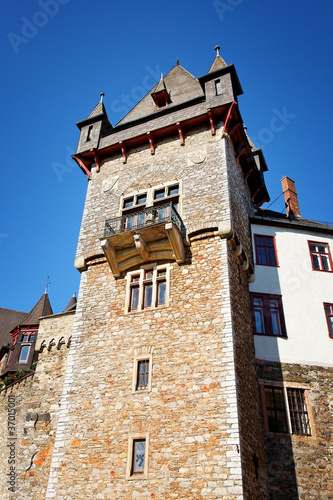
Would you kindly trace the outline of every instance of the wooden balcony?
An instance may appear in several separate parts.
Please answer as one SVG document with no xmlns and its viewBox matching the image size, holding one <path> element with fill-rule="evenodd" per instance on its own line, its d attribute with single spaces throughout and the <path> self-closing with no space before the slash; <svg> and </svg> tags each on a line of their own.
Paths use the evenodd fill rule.
<svg viewBox="0 0 333 500">
<path fill-rule="evenodd" d="M 185 251 L 183 237 L 185 232 L 182 220 L 172 204 L 172 203 L 148 207 L 141 211 L 134 212 L 111 219 L 105 221 L 104 233 L 101 239 L 101 245 L 114 276 L 119 277 L 123 271 L 143 263 L 162 260 L 174 260 L 178 263 L 184 262 Z"/>
</svg>

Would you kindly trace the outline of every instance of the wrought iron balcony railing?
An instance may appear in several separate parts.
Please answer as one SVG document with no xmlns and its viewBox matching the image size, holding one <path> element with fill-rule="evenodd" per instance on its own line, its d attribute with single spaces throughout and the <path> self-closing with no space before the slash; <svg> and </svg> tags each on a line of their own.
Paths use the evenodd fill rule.
<svg viewBox="0 0 333 500">
<path fill-rule="evenodd" d="M 184 226 L 181 218 L 171 202 L 167 204 L 148 207 L 141 211 L 134 212 L 111 219 L 105 220 L 104 233 L 103 238 L 124 232 L 133 231 L 149 227 L 163 223 L 172 222 L 176 225 L 181 233 L 184 234 Z"/>
</svg>

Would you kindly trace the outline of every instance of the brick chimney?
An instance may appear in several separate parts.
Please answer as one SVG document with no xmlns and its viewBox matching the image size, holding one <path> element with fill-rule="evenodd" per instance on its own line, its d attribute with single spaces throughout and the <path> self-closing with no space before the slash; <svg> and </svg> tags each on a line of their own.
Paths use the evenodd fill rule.
<svg viewBox="0 0 333 500">
<path fill-rule="evenodd" d="M 287 216 L 292 217 L 301 217 L 298 201 L 295 185 L 294 181 L 289 178 L 290 177 L 285 176 L 281 181 L 283 193 L 287 211 Z"/>
</svg>

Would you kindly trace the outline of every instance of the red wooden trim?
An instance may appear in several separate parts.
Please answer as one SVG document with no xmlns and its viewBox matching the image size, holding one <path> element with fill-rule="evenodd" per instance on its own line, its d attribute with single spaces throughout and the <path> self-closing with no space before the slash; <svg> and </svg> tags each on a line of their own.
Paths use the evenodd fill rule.
<svg viewBox="0 0 333 500">
<path fill-rule="evenodd" d="M 237 109 L 237 103 L 235 100 L 231 105 L 229 109 L 225 123 L 223 128 L 223 132 L 228 133 L 229 133 L 228 130 L 231 120 L 233 117 L 234 110 Z"/>
<path fill-rule="evenodd" d="M 324 309 L 327 323 L 328 327 L 329 337 L 333 339 L 333 333 L 331 329 L 331 327 L 329 321 L 329 317 L 333 316 L 333 303 L 324 303 Z M 326 307 L 329 306 L 332 308 L 332 314 L 328 314 L 326 310 Z"/>
<path fill-rule="evenodd" d="M 330 251 L 330 247 L 328 243 L 329 242 L 321 242 L 310 240 L 308 240 L 308 244 L 310 255 L 312 265 L 312 269 L 315 271 L 320 272 L 332 273 L 333 271 L 333 264 L 331 255 Z M 325 252 L 324 255 L 328 255 L 328 257 L 330 265 L 331 270 L 329 271 L 327 271 L 323 269 L 316 269 L 314 266 L 313 258 L 311 249 L 310 248 L 310 244 L 321 245 L 326 245 L 328 251 L 327 254 Z M 320 254 L 321 256 L 322 252 L 316 252 Z"/>
<path fill-rule="evenodd" d="M 248 178 L 254 170 L 254 167 L 252 166 L 247 173 L 244 178 L 246 181 Z"/>
<path fill-rule="evenodd" d="M 153 135 L 149 132 L 147 132 L 147 134 L 149 141 L 151 150 L 151 154 L 154 155 L 155 153 L 155 148 L 154 139 Z"/>
<path fill-rule="evenodd" d="M 123 158 L 123 163 L 126 164 L 127 162 L 127 155 L 126 155 L 127 153 L 125 144 L 124 144 L 123 141 L 119 142 L 119 146 L 120 146 Z"/>
<path fill-rule="evenodd" d="M 88 177 L 91 177 L 91 173 L 84 163 L 80 158 L 75 155 L 72 155 L 72 157 L 83 171 Z"/>
<path fill-rule="evenodd" d="M 213 116 L 211 110 L 208 110 L 208 114 L 210 122 L 211 131 L 212 135 L 215 135 L 216 134 L 216 130 L 215 128 Z"/>
<path fill-rule="evenodd" d="M 97 172 L 101 171 L 100 170 L 100 160 L 97 150 L 94 148 L 89 150 L 91 151 L 89 152 L 92 152 L 97 169 Z"/>
<path fill-rule="evenodd" d="M 183 133 L 183 129 L 180 123 L 181 122 L 177 122 L 177 126 L 180 140 L 180 144 L 183 145 L 185 144 L 185 141 Z"/>
</svg>

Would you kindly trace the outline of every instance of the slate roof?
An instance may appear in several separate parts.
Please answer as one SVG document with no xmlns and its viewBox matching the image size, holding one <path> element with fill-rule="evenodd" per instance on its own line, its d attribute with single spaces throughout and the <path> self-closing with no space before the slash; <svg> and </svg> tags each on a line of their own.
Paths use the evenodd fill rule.
<svg viewBox="0 0 333 500">
<path fill-rule="evenodd" d="M 252 223 L 264 223 L 270 225 L 278 225 L 298 227 L 300 229 L 304 228 L 306 230 L 310 229 L 319 231 L 333 233 L 333 223 L 327 222 L 323 222 L 315 221 L 298 217 L 290 217 L 285 214 L 267 209 L 262 208 L 258 208 L 255 212 L 255 217 L 250 218 Z"/>
<path fill-rule="evenodd" d="M 75 310 L 77 302 L 75 291 L 74 293 L 68 304 L 64 310 L 64 312 L 66 312 L 70 311 Z"/>
<path fill-rule="evenodd" d="M 160 80 L 134 107 L 117 125 L 117 126 L 146 116 L 156 112 L 156 106 L 152 97 L 151 94 L 163 88 L 163 85 L 168 92 L 170 97 L 170 102 L 169 106 L 180 104 L 200 96 L 204 95 L 202 88 L 197 78 L 196 78 L 185 69 L 178 63 L 163 77 L 162 82 Z"/>
<path fill-rule="evenodd" d="M 45 292 L 30 312 L 19 325 L 39 325 L 39 321 L 42 316 L 46 316 L 53 315 L 53 313 L 47 293 Z"/>
<path fill-rule="evenodd" d="M 217 55 L 214 60 L 208 72 L 209 73 L 216 71 L 227 66 L 226 62 L 223 59 L 220 55 Z"/>
<path fill-rule="evenodd" d="M 99 101 L 98 103 L 92 111 L 87 118 L 88 119 L 103 113 L 106 114 L 106 111 L 104 105 L 102 101 Z"/>
<path fill-rule="evenodd" d="M 10 332 L 23 321 L 27 314 L 28 313 L 4 308 L 0 308 L 0 346 L 5 345 L 12 342 L 12 337 L 10 336 Z"/>
</svg>

